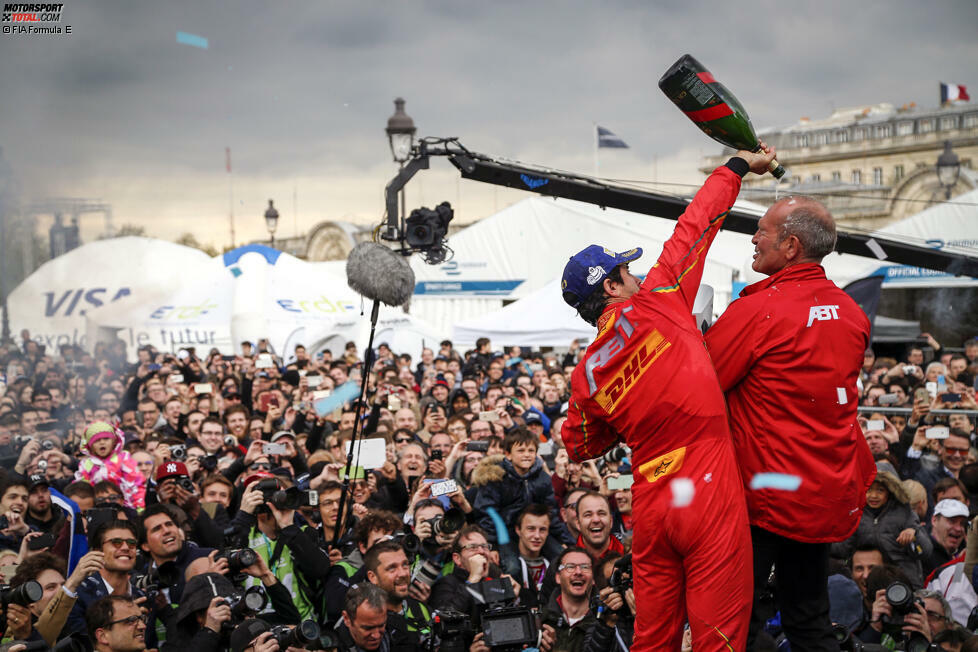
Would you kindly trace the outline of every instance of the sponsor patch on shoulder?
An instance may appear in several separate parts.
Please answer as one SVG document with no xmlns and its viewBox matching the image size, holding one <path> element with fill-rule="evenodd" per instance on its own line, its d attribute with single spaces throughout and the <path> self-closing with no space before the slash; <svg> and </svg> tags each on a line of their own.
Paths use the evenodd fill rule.
<svg viewBox="0 0 978 652">
<path fill-rule="evenodd" d="M 669 452 L 645 463 L 638 467 L 638 471 L 648 482 L 656 482 L 662 478 L 677 472 L 682 468 L 685 455 L 686 446 Z"/>
</svg>

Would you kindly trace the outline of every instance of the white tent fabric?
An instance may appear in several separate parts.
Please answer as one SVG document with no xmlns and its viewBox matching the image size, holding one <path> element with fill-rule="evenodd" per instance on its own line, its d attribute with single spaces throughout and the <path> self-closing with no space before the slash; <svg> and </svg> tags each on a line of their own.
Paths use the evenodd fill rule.
<svg viewBox="0 0 978 652">
<path fill-rule="evenodd" d="M 505 346 L 516 345 L 536 347 L 545 346 L 567 346 L 575 339 L 591 340 L 597 331 L 578 316 L 576 311 L 561 299 L 560 279 L 554 279 L 528 296 L 487 315 L 457 323 L 451 332 L 454 345 L 471 348 L 479 337 L 489 337 L 493 344 Z"/>
<path fill-rule="evenodd" d="M 676 225 L 675 221 L 613 209 L 607 209 L 571 200 L 529 197 L 453 235 L 449 243 L 455 253 L 452 260 L 437 266 L 429 266 L 416 259 L 411 260 L 418 280 L 411 310 L 418 309 L 440 332 L 450 332 L 454 325 L 477 315 L 482 306 L 473 305 L 472 300 L 516 300 L 529 296 L 560 274 L 570 254 L 596 242 L 620 252 L 638 246 L 644 249 L 643 257 L 630 265 L 633 272 L 643 274 L 651 267 Z M 717 309 L 722 309 L 730 300 L 731 284 L 734 272 L 742 268 L 746 250 L 752 251 L 749 237 L 741 234 L 721 232 L 711 252 L 703 280 L 715 288 Z"/>
<path fill-rule="evenodd" d="M 26 328 L 34 340 L 46 345 L 49 352 L 56 354 L 58 345 L 71 344 L 87 348 L 86 315 L 97 308 L 120 302 L 139 302 L 169 294 L 182 285 L 194 281 L 197 267 L 211 259 L 206 254 L 196 249 L 164 241 L 138 237 L 124 237 L 96 241 L 82 246 L 43 264 L 13 290 L 8 297 L 11 329 L 15 334 Z M 133 350 L 138 346 L 133 333 L 120 333 Z"/>
<path fill-rule="evenodd" d="M 365 304 L 362 315 L 360 297 L 347 286 L 344 262 L 309 263 L 261 245 L 248 245 L 208 260 L 197 268 L 197 278 L 162 299 L 156 297 L 144 302 L 128 302 L 89 313 L 88 329 L 94 340 L 109 340 L 121 332 L 135 332 L 137 340 L 171 352 L 188 345 L 207 350 L 213 347 L 227 354 L 233 353 L 240 342 L 267 337 L 273 350 L 288 359 L 297 343 L 302 343 L 313 353 L 328 347 L 338 355 L 347 341 L 355 341 L 362 350 L 368 340 L 370 303 Z M 419 356 L 423 345 L 431 346 L 439 339 L 433 329 L 421 320 L 398 309 L 381 306 L 376 343 L 386 341 L 397 350 Z"/>
<path fill-rule="evenodd" d="M 495 312 L 458 321 L 453 328 L 453 341 L 462 346 L 472 345 L 477 337 L 486 336 L 501 345 L 518 344 L 537 346 L 567 346 L 575 338 L 591 339 L 595 332 L 560 299 L 559 276 L 551 275 L 549 282 L 529 295 Z M 978 190 L 958 197 L 952 205 L 940 204 L 879 231 L 878 236 L 961 251 L 978 257 L 978 208 L 962 205 L 978 203 Z M 833 254 L 823 261 L 828 277 L 841 286 L 874 273 L 882 267 L 887 276 L 884 287 L 942 287 L 978 284 L 978 279 L 958 278 L 913 267 L 891 265 L 875 259 Z M 765 278 L 751 269 L 753 246 L 747 236 L 721 231 L 709 255 L 709 260 L 738 264 L 741 278 L 749 284 Z M 729 303 L 731 288 L 728 280 L 725 286 L 713 286 L 716 293 L 714 312 L 719 315 Z M 878 316 L 877 326 L 882 326 L 881 337 L 898 321 Z M 676 222 L 652 218 L 642 218 L 671 230 Z M 900 322 L 899 326 L 912 330 L 913 322 Z M 746 207 L 761 214 L 764 207 Z M 643 259 L 649 264 L 649 254 L 647 250 Z M 565 257 L 572 247 L 558 254 Z M 540 257 L 552 255 L 541 250 Z"/>
</svg>

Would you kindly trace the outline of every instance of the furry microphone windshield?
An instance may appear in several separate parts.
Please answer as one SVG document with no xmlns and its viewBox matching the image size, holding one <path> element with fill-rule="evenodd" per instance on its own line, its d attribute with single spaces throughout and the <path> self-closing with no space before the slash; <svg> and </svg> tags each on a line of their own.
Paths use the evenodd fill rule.
<svg viewBox="0 0 978 652">
<path fill-rule="evenodd" d="M 415 287 L 415 275 L 406 258 L 384 246 L 373 242 L 365 242 L 356 245 L 348 256 L 346 270 L 349 287 L 363 296 L 391 306 L 401 306 L 411 298 Z"/>
</svg>

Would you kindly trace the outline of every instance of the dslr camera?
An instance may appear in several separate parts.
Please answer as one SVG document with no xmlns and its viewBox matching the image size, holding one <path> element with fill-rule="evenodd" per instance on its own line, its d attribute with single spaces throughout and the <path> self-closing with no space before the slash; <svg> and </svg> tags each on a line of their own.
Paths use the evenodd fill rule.
<svg viewBox="0 0 978 652">
<path fill-rule="evenodd" d="M 257 482 L 258 489 L 262 492 L 264 501 L 281 510 L 294 510 L 309 506 L 318 507 L 318 492 L 314 490 L 303 491 L 294 486 L 284 489 L 280 489 L 276 478 L 263 478 Z"/>
<path fill-rule="evenodd" d="M 9 604 L 15 604 L 26 607 L 39 600 L 43 597 L 43 590 L 40 584 L 36 581 L 32 580 L 26 582 L 16 587 L 12 587 L 8 584 L 4 584 L 0 585 L 0 601 L 5 609 Z"/>
<path fill-rule="evenodd" d="M 923 601 L 915 596 L 912 588 L 907 584 L 898 580 L 890 584 L 885 590 L 885 598 L 891 607 L 892 615 L 883 617 L 883 631 L 889 635 L 898 642 L 903 641 L 903 649 L 909 652 L 923 652 L 930 647 L 930 642 L 921 634 L 916 632 L 906 633 L 901 630 L 905 622 L 905 616 L 916 611 L 918 605 L 923 606 Z"/>
<path fill-rule="evenodd" d="M 290 647 L 310 649 L 320 649 L 320 628 L 314 620 L 305 620 L 294 626 L 278 625 L 271 628 L 272 638 L 278 642 L 279 650 L 285 650 Z"/>
</svg>

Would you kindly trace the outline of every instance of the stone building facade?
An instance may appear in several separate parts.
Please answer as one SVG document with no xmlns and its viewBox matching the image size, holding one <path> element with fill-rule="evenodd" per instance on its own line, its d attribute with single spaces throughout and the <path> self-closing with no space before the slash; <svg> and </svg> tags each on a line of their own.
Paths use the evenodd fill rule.
<svg viewBox="0 0 978 652">
<path fill-rule="evenodd" d="M 945 199 L 945 189 L 938 183 L 936 163 L 948 140 L 959 157 L 963 171 L 971 169 L 978 158 L 978 104 L 962 103 L 941 108 L 921 109 L 911 105 L 898 108 L 885 104 L 836 110 L 829 118 L 814 120 L 804 118 L 788 128 L 767 130 L 759 134 L 764 141 L 777 148 L 779 161 L 791 171 L 791 177 L 777 185 L 770 176 L 758 177 L 751 175 L 745 182 L 742 198 L 766 205 L 773 203 L 777 195 L 803 194 L 817 197 L 827 205 L 843 228 L 872 230 L 914 214 Z M 975 188 L 974 174 L 962 173 L 952 191 L 952 197 Z M 706 173 L 724 162 L 733 150 L 725 148 L 723 154 L 707 157 L 701 170 Z"/>
</svg>

